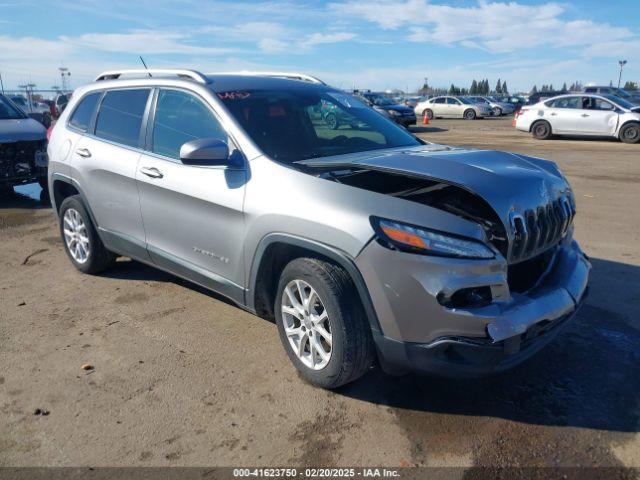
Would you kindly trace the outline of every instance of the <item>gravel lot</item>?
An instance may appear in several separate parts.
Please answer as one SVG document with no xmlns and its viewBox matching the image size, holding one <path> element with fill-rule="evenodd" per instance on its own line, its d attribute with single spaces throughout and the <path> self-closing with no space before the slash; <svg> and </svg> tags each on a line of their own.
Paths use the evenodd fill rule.
<svg viewBox="0 0 640 480">
<path fill-rule="evenodd" d="M 168 465 L 389 466 L 640 466 L 640 159 L 640 146 L 604 140 L 554 140 L 541 142 L 513 129 L 508 118 L 473 121 L 441 120 L 413 129 L 419 136 L 433 142 L 521 152 L 557 161 L 575 188 L 578 207 L 575 234 L 594 264 L 591 295 L 571 327 L 538 356 L 514 371 L 485 380 L 456 381 L 414 376 L 393 378 L 374 370 L 358 382 L 331 393 L 307 385 L 296 375 L 282 348 L 274 325 L 240 310 L 214 294 L 137 263 L 122 259 L 114 270 L 98 277 L 77 273 L 65 256 L 51 209 L 37 198 L 38 186 L 0 200 L 0 466 L 164 466 Z M 49 410 L 49 416 L 33 415 L 37 408 Z M 80 369 L 83 363 L 96 367 L 92 372 Z"/>
</svg>

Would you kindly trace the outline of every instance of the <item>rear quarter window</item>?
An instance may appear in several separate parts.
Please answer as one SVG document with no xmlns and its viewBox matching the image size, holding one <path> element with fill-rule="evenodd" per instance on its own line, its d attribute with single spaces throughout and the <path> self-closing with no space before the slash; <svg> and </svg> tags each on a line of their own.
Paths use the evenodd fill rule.
<svg viewBox="0 0 640 480">
<path fill-rule="evenodd" d="M 103 92 L 95 92 L 85 96 L 79 103 L 72 114 L 68 123 L 73 127 L 80 130 L 85 131 L 88 129 L 97 104 Z"/>
<path fill-rule="evenodd" d="M 127 146 L 138 147 L 143 117 L 150 91 L 149 89 L 130 89 L 126 90 L 113 90 L 106 93 L 100 107 L 96 123 L 95 136 Z"/>
</svg>

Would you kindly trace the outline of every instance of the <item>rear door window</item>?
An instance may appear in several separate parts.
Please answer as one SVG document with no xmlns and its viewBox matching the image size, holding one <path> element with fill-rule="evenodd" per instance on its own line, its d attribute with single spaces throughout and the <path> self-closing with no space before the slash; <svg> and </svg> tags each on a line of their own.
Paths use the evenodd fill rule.
<svg viewBox="0 0 640 480">
<path fill-rule="evenodd" d="M 178 159 L 181 146 L 188 141 L 204 138 L 213 137 L 226 142 L 228 138 L 227 133 L 210 109 L 200 100 L 193 95 L 183 91 L 175 90 L 160 90 L 158 97 L 153 126 L 152 145 L 152 151 L 158 154 Z"/>
<path fill-rule="evenodd" d="M 115 90 L 107 92 L 101 104 L 96 123 L 95 136 L 127 146 L 138 147 L 143 117 L 150 90 L 146 89 L 130 89 L 126 90 Z"/>
<path fill-rule="evenodd" d="M 90 124 L 97 104 L 103 92 L 95 92 L 85 96 L 79 103 L 69 119 L 69 125 L 84 132 L 88 130 Z"/>
<path fill-rule="evenodd" d="M 569 109 L 581 109 L 581 104 L 580 97 L 565 97 L 547 102 L 547 105 L 552 108 Z"/>
<path fill-rule="evenodd" d="M 443 104 L 446 103 L 446 98 L 436 98 L 433 103 L 439 104 Z"/>
</svg>

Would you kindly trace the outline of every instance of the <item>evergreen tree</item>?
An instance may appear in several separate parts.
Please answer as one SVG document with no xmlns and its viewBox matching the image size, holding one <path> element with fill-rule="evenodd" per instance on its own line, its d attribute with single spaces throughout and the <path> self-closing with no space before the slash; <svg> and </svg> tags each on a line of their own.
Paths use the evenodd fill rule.
<svg viewBox="0 0 640 480">
<path fill-rule="evenodd" d="M 502 93 L 504 94 L 508 94 L 509 92 L 507 86 L 506 80 L 504 80 L 502 86 Z"/>
<path fill-rule="evenodd" d="M 637 91 L 638 89 L 638 82 L 626 81 L 623 88 L 626 90 L 633 91 Z"/>
<path fill-rule="evenodd" d="M 538 93 L 538 90 L 536 85 L 534 85 L 530 92 L 531 94 L 535 94 Z"/>
<path fill-rule="evenodd" d="M 567 90 L 567 86 L 566 81 L 564 84 L 563 82 L 562 91 L 566 92 Z"/>
<path fill-rule="evenodd" d="M 551 92 L 555 91 L 554 90 L 554 88 L 552 84 L 551 83 L 548 87 L 548 91 Z"/>
<path fill-rule="evenodd" d="M 499 79 L 498 78 L 497 83 L 495 88 L 495 92 L 498 94 L 500 94 L 502 93 L 502 89 L 501 80 Z"/>
<path fill-rule="evenodd" d="M 473 80 L 470 88 L 470 92 L 472 95 L 476 95 L 478 92 L 478 84 L 476 80 L 474 78 Z"/>
</svg>

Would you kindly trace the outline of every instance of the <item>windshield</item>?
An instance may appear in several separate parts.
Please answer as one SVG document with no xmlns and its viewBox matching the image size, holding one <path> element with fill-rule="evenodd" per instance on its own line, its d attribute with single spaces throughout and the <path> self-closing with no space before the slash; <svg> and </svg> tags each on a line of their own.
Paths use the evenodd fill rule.
<svg viewBox="0 0 640 480">
<path fill-rule="evenodd" d="M 388 98 L 379 96 L 373 96 L 368 98 L 376 105 L 381 106 L 397 105 L 395 104 L 397 103 Z"/>
<path fill-rule="evenodd" d="M 614 102 L 620 106 L 627 109 L 631 109 L 636 107 L 638 106 L 624 99 L 614 95 L 608 94 L 604 94 L 603 97 Z"/>
<path fill-rule="evenodd" d="M 22 112 L 7 100 L 4 96 L 0 95 L 0 120 L 22 119 L 26 118 L 23 112 Z"/>
<path fill-rule="evenodd" d="M 251 90 L 216 93 L 228 109 L 256 144 L 268 155 L 275 160 L 289 164 L 300 160 L 346 154 L 386 148 L 416 146 L 421 144 L 416 138 L 354 97 L 338 91 L 315 89 L 293 90 Z"/>
</svg>

